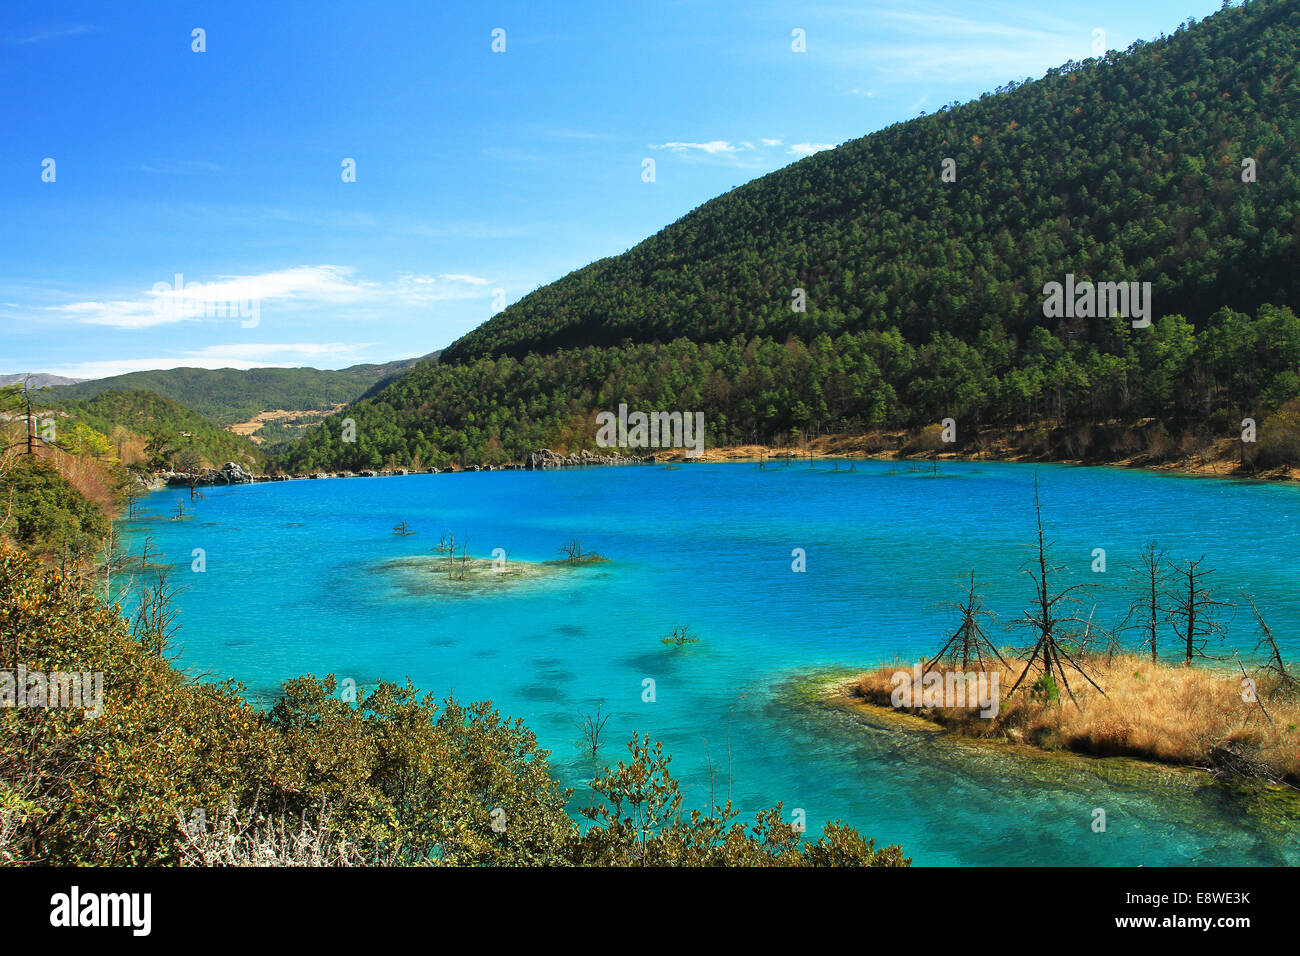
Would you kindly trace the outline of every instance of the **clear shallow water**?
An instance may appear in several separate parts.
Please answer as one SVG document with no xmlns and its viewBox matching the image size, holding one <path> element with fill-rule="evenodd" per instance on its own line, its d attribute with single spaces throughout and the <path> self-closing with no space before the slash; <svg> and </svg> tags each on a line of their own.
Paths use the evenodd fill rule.
<svg viewBox="0 0 1300 956">
<path fill-rule="evenodd" d="M 281 680 L 307 673 L 353 678 L 363 687 L 408 676 L 424 691 L 493 701 L 504 713 L 526 719 L 581 806 L 592 767 L 578 754 L 576 720 L 600 699 L 611 714 L 601 758 L 615 763 L 634 730 L 662 739 L 690 806 L 708 805 L 712 759 L 719 800 L 725 795 L 730 744 L 733 797 L 746 814 L 779 801 L 806 810 L 810 832 L 839 817 L 882 842 L 899 842 L 921 864 L 1224 864 L 1300 862 L 1300 836 L 1257 831 L 1238 800 L 1214 787 L 1156 792 L 1079 770 L 1041 774 L 1030 764 L 945 752 L 905 735 L 870 730 L 835 716 L 787 705 L 789 679 L 819 668 L 916 659 L 949 635 L 960 581 L 974 566 L 989 607 L 1010 622 L 1032 594 L 1025 568 L 1033 538 L 1032 481 L 1037 470 L 1055 558 L 1078 580 L 1097 584 L 1097 620 L 1113 623 L 1128 601 L 1118 588 L 1144 539 L 1153 536 L 1178 559 L 1204 555 L 1225 598 L 1250 589 L 1290 655 L 1300 655 L 1300 489 L 1105 469 L 984 463 L 944 464 L 938 479 L 888 462 L 858 462 L 854 471 L 730 464 L 316 480 L 209 489 L 185 522 L 166 521 L 185 490 L 150 495 L 131 531 L 137 546 L 145 533 L 178 569 L 182 667 L 244 682 L 251 694 L 273 696 Z M 551 561 L 570 537 L 613 560 L 521 586 L 465 596 L 412 594 L 382 562 L 429 552 L 451 530 L 478 558 L 504 547 L 512 560 Z M 1229 629 L 1231 644 L 1248 653 L 1255 645 L 1254 624 L 1239 610 Z M 659 639 L 685 623 L 702 639 L 699 645 L 671 650 Z M 1094 547 L 1107 549 L 1107 574 L 1089 572 Z M 1107 833 L 1091 832 L 1091 810 L 1107 808 Z M 194 547 L 206 551 L 206 573 L 188 569 Z M 807 551 L 807 572 L 791 572 L 793 548 Z M 646 678 L 655 680 L 656 702 L 641 700 Z M 391 533 L 400 520 L 420 532 L 404 538 Z M 1023 643 L 1022 636 L 998 630 L 1007 643 Z"/>
</svg>

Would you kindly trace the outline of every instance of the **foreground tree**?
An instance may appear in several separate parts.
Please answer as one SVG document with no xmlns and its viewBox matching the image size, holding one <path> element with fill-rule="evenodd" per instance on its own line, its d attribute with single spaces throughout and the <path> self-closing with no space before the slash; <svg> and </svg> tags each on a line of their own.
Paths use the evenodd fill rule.
<svg viewBox="0 0 1300 956">
<path fill-rule="evenodd" d="M 627 746 L 631 757 L 592 782 L 590 787 L 605 800 L 581 812 L 596 824 L 576 840 L 571 851 L 572 861 L 580 865 L 656 866 L 909 866 L 911 862 L 897 845 L 876 850 L 874 842 L 841 823 L 827 823 L 817 842 L 803 841 L 803 824 L 785 820 L 781 804 L 757 814 L 750 827 L 737 822 L 739 815 L 730 802 L 706 812 L 681 813 L 682 795 L 668 768 L 671 758 L 663 753 L 662 746 L 636 734 Z"/>
<path fill-rule="evenodd" d="M 4 451 L 19 449 L 22 454 L 34 457 L 41 447 L 55 445 L 53 439 L 49 438 L 53 424 L 53 418 L 40 419 L 42 414 L 52 414 L 35 397 L 36 393 L 43 390 L 32 386 L 28 376 L 21 383 L 0 387 L 0 411 L 10 416 L 20 416 L 25 424 L 24 433 L 18 441 L 5 445 Z"/>
</svg>

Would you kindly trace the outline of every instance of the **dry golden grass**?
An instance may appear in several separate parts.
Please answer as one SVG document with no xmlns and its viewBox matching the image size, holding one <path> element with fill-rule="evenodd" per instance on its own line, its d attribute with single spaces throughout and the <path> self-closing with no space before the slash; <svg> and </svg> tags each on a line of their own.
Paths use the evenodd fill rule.
<svg viewBox="0 0 1300 956">
<path fill-rule="evenodd" d="M 1096 755 L 1126 755 L 1175 764 L 1208 768 L 1223 773 L 1244 773 L 1300 785 L 1300 697 L 1280 687 L 1271 674 L 1254 675 L 1259 703 L 1244 701 L 1241 672 L 1152 662 L 1146 657 L 1122 653 L 1109 660 L 1104 656 L 1087 657 L 1088 672 L 1106 694 L 1100 694 L 1081 677 L 1066 668 L 1078 707 L 1061 687 L 1059 702 L 1049 702 L 1029 691 L 1037 673 L 1031 673 L 1012 698 L 1009 694 L 1024 665 L 1013 659 L 1009 668 L 996 665 L 1002 702 L 996 718 L 984 719 L 972 708 L 905 708 L 964 735 L 979 737 L 1004 737 L 1050 749 L 1064 749 Z M 872 705 L 891 707 L 892 676 L 911 664 L 882 667 L 860 676 L 851 689 L 852 695 Z"/>
</svg>

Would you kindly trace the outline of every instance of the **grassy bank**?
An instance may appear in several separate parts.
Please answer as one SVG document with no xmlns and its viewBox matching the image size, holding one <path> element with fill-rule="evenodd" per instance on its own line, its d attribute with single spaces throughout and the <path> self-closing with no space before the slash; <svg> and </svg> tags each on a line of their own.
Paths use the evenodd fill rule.
<svg viewBox="0 0 1300 956">
<path fill-rule="evenodd" d="M 1247 776 L 1300 787 L 1300 697 L 1267 674 L 1255 675 L 1255 701 L 1244 699 L 1242 675 L 1230 671 L 1153 662 L 1148 658 L 1130 654 L 1088 656 L 1082 662 L 1103 693 L 1081 678 L 1071 680 L 1075 703 L 1062 688 L 1057 694 L 1033 686 L 1032 674 L 1015 694 L 1009 694 L 1024 666 L 1014 660 L 1009 667 L 995 662 L 987 669 L 991 679 L 995 671 L 1002 694 L 996 715 L 985 719 L 971 707 L 892 706 L 899 671 L 911 672 L 911 664 L 881 666 L 841 685 L 840 693 L 856 702 L 917 715 L 965 737 L 1001 738 L 1050 750 L 1065 750 L 1099 756 L 1127 756 L 1165 763 L 1202 768 L 1221 775 Z M 953 668 L 939 664 L 932 671 L 946 678 Z"/>
</svg>

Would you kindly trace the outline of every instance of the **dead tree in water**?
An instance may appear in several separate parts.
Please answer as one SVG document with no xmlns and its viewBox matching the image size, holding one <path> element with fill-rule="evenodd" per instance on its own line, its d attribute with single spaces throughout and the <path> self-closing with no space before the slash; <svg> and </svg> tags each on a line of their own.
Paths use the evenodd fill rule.
<svg viewBox="0 0 1300 956">
<path fill-rule="evenodd" d="M 181 448 L 176 457 L 176 467 L 185 474 L 191 502 L 192 501 L 203 496 L 197 490 L 203 468 L 202 457 L 198 451 L 192 444 L 192 438 L 191 443 Z"/>
<path fill-rule="evenodd" d="M 992 613 L 984 609 L 981 599 L 976 591 L 973 568 L 966 589 L 966 598 L 963 603 L 947 605 L 958 609 L 962 616 L 961 623 L 942 648 L 925 667 L 923 673 L 927 673 L 939 662 L 946 659 L 956 662 L 959 657 L 962 670 L 966 670 L 972 657 L 977 661 L 981 669 L 986 669 L 985 654 L 995 657 L 1005 666 L 1010 666 L 984 631 L 981 622 L 981 618 L 993 618 Z"/>
<path fill-rule="evenodd" d="M 1035 582 L 1035 601 L 1018 623 L 1031 629 L 1037 639 L 1029 654 L 1024 670 L 1013 686 L 1008 696 L 1013 695 L 1033 668 L 1036 661 L 1041 661 L 1041 678 L 1046 682 L 1054 682 L 1058 678 L 1075 705 L 1079 706 L 1066 675 L 1066 664 L 1104 696 L 1104 692 L 1086 672 L 1081 663 L 1073 658 L 1067 649 L 1063 634 L 1064 626 L 1072 622 L 1081 623 L 1076 616 L 1062 616 L 1059 611 L 1062 605 L 1078 603 L 1072 594 L 1084 587 L 1076 584 L 1055 593 L 1050 584 L 1050 576 L 1064 569 L 1059 566 L 1049 566 L 1042 519 L 1038 480 L 1035 474 L 1034 489 L 1037 538 L 1037 571 L 1031 568 L 1026 571 Z"/>
<path fill-rule="evenodd" d="M 603 712 L 604 699 L 596 703 L 595 712 L 582 715 L 581 721 L 574 722 L 583 735 L 583 739 L 580 743 L 581 748 L 593 759 L 597 758 L 603 730 L 611 715 Z"/>
<path fill-rule="evenodd" d="M 120 603 L 124 588 L 115 585 L 115 578 L 133 564 L 133 558 L 122 550 L 120 538 L 116 524 L 110 516 L 106 533 L 92 572 L 102 580 L 102 602 L 107 606 L 120 610 Z"/>
<path fill-rule="evenodd" d="M 1144 636 L 1142 646 L 1150 645 L 1152 664 L 1158 661 L 1158 635 L 1165 611 L 1161 603 L 1161 594 L 1165 584 L 1162 567 L 1167 561 L 1167 552 L 1159 548 L 1156 542 L 1148 541 L 1142 547 L 1139 557 L 1139 565 L 1134 569 L 1138 580 L 1139 596 L 1131 603 L 1121 628 L 1132 627 L 1139 629 Z"/>
<path fill-rule="evenodd" d="M 1195 561 L 1189 561 L 1182 567 L 1169 564 L 1182 581 L 1169 595 L 1173 603 L 1167 608 L 1169 619 L 1184 646 L 1185 664 L 1190 665 L 1197 656 L 1211 658 L 1204 650 L 1211 637 L 1223 635 L 1224 627 L 1215 617 L 1218 608 L 1234 606 L 1229 603 L 1215 600 L 1204 579 L 1215 571 L 1201 568 L 1203 555 Z"/>
<path fill-rule="evenodd" d="M 468 550 L 468 535 L 466 535 L 464 542 L 461 547 L 461 553 L 459 569 L 458 580 L 463 581 L 466 579 L 467 570 L 473 559 Z"/>
<path fill-rule="evenodd" d="M 138 606 L 131 622 L 132 634 L 146 651 L 160 658 L 164 657 L 175 633 L 179 626 L 176 620 L 179 610 L 173 607 L 173 602 L 180 589 L 170 584 L 168 568 L 158 568 L 155 573 L 155 581 L 141 590 L 138 600 Z"/>
<path fill-rule="evenodd" d="M 1255 615 L 1261 632 L 1261 637 L 1255 652 L 1266 650 L 1266 659 L 1262 669 L 1271 674 L 1278 680 L 1280 689 L 1287 694 L 1294 694 L 1300 690 L 1300 679 L 1291 673 L 1281 655 L 1272 631 L 1264 620 L 1252 596 L 1243 592 Z"/>
</svg>

